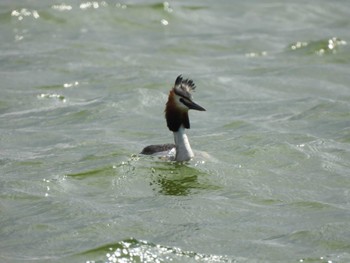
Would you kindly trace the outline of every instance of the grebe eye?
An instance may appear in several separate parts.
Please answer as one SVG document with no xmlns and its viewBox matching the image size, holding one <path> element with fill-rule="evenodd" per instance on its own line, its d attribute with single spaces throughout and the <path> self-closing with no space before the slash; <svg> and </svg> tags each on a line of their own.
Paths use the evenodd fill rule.
<svg viewBox="0 0 350 263">
<path fill-rule="evenodd" d="M 185 99 L 184 98 L 180 98 L 179 101 L 183 104 L 188 107 L 188 105 L 191 103 L 189 102 Z"/>
</svg>

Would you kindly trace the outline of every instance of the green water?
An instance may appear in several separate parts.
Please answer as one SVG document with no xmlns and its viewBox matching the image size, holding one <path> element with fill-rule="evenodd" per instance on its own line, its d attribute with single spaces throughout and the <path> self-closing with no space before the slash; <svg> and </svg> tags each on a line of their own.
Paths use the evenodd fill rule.
<svg viewBox="0 0 350 263">
<path fill-rule="evenodd" d="M 104 1 L 98 2 L 1 1 L 0 6 L 0 80 L 0 262 L 338 262 L 350 262 L 350 45 L 350 3 L 346 1 L 309 1 L 305 3 L 266 0 L 262 1 L 192 1 L 161 2 L 144 0 L 124 2 Z M 202 158 L 200 154 L 188 164 L 178 164 L 138 155 L 145 145 L 160 143 L 171 143 L 173 138 L 166 126 L 163 112 L 169 90 L 179 73 L 193 79 L 197 87 L 194 99 L 208 111 L 204 112 L 190 112 L 191 128 L 187 133 L 193 148 L 210 156 Z"/>
</svg>

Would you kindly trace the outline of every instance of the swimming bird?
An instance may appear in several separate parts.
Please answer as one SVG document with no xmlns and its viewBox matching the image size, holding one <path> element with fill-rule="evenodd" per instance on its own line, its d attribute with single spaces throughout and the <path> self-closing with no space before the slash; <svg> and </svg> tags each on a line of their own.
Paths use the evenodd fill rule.
<svg viewBox="0 0 350 263">
<path fill-rule="evenodd" d="M 196 87 L 192 79 L 183 79 L 180 74 L 176 79 L 173 88 L 170 90 L 165 109 L 165 116 L 168 129 L 173 132 L 175 144 L 149 145 L 142 150 L 141 154 L 152 155 L 162 155 L 171 160 L 182 162 L 184 161 L 188 161 L 194 157 L 194 155 L 187 136 L 184 129 L 190 129 L 190 123 L 188 113 L 189 109 L 201 111 L 205 111 L 205 109 L 193 101 L 191 93 Z"/>
</svg>

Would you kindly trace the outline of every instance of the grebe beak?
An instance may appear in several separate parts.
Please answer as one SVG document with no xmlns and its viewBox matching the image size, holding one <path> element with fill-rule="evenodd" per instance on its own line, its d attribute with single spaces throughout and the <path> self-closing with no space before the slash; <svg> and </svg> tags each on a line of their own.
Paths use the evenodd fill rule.
<svg viewBox="0 0 350 263">
<path fill-rule="evenodd" d="M 201 111 L 206 111 L 205 109 L 191 100 L 184 98 L 180 98 L 180 102 L 181 102 L 185 105 L 190 109 Z"/>
</svg>

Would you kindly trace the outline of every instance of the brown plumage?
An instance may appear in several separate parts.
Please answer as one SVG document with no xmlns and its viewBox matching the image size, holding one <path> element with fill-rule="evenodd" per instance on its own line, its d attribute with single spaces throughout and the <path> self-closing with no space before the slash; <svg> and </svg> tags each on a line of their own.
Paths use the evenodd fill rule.
<svg viewBox="0 0 350 263">
<path fill-rule="evenodd" d="M 181 125 L 188 129 L 190 128 L 190 124 L 188 114 L 188 110 L 184 109 L 178 107 L 175 100 L 175 94 L 174 90 L 171 90 L 169 96 L 168 102 L 166 104 L 165 112 L 165 116 L 169 130 L 173 131 L 174 132 L 178 131 Z"/>
</svg>

